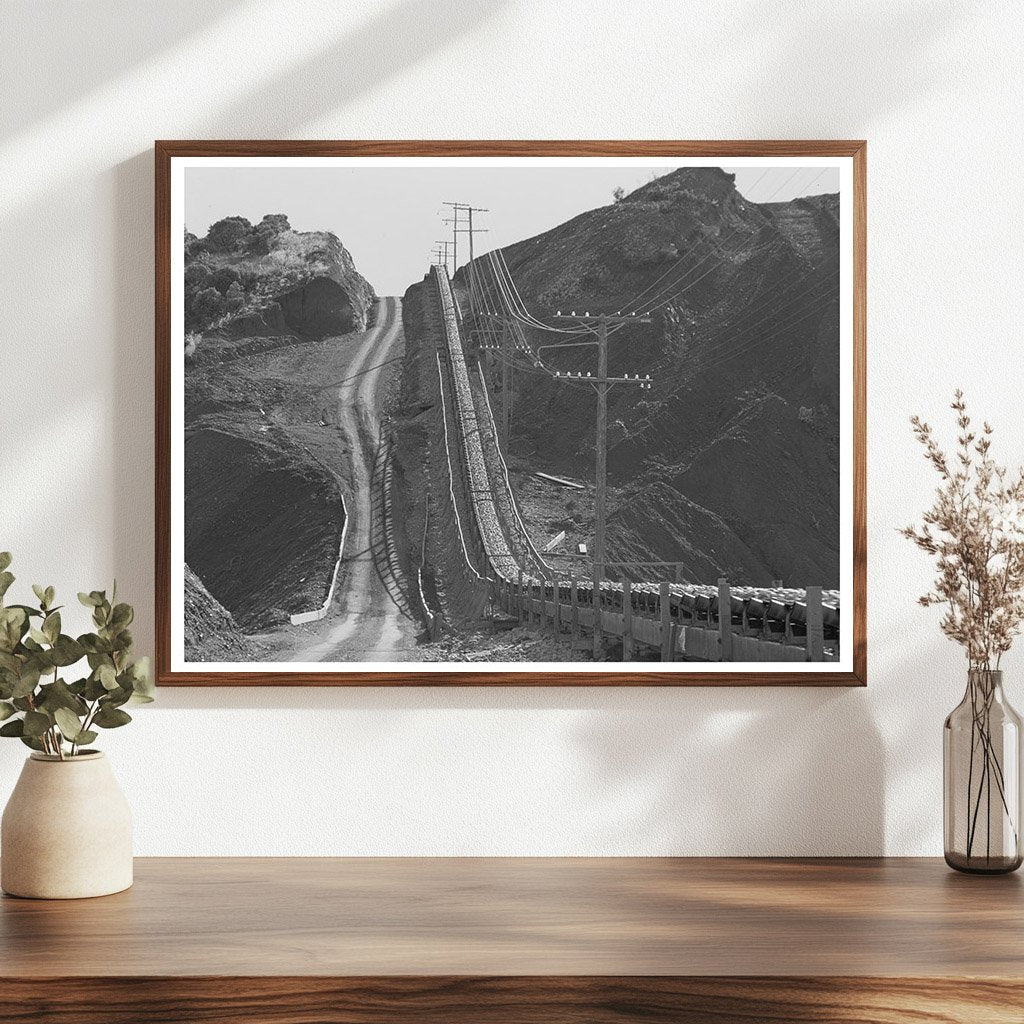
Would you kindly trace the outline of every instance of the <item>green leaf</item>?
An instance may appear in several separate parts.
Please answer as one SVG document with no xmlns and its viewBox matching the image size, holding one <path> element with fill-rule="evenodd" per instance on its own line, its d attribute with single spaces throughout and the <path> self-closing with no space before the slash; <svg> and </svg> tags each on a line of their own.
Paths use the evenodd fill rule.
<svg viewBox="0 0 1024 1024">
<path fill-rule="evenodd" d="M 40 687 L 40 694 L 36 704 L 37 708 L 54 713 L 59 708 L 67 709 L 79 717 L 83 717 L 88 711 L 88 706 L 68 685 L 63 679 L 58 679 L 52 683 Z"/>
<path fill-rule="evenodd" d="M 48 608 L 52 608 L 55 597 L 55 588 L 52 586 L 47 586 L 44 594 L 46 607 Z"/>
<path fill-rule="evenodd" d="M 95 675 L 90 675 L 86 681 L 82 696 L 88 701 L 94 701 L 106 695 L 108 691 L 106 689 Z"/>
<path fill-rule="evenodd" d="M 104 706 L 119 707 L 129 702 L 133 694 L 133 690 L 129 681 L 126 685 L 122 685 L 115 689 L 106 693 L 102 702 Z"/>
<path fill-rule="evenodd" d="M 155 697 L 155 686 L 152 678 L 149 657 L 142 657 L 127 668 L 133 690 L 132 704 L 151 703 Z"/>
<path fill-rule="evenodd" d="M 41 672 L 39 666 L 35 664 L 25 664 L 22 668 L 17 682 L 12 689 L 12 698 L 26 698 L 34 692 L 39 682 Z"/>
<path fill-rule="evenodd" d="M 55 666 L 62 667 L 73 665 L 82 659 L 86 653 L 84 649 L 78 642 L 68 635 L 61 634 L 55 643 L 52 653 L 52 659 Z"/>
<path fill-rule="evenodd" d="M 0 649 L 11 653 L 18 644 L 27 629 L 28 617 L 24 610 L 17 607 L 11 607 L 4 609 L 0 609 Z"/>
<path fill-rule="evenodd" d="M 42 630 L 30 626 L 29 633 L 30 638 L 37 644 L 42 645 L 47 645 L 51 643 L 50 639 Z"/>
<path fill-rule="evenodd" d="M 61 632 L 61 618 L 59 612 L 53 611 L 45 618 L 41 628 L 44 633 L 51 644 L 55 644 Z"/>
<path fill-rule="evenodd" d="M 126 627 L 132 623 L 134 616 L 134 611 L 131 605 L 124 603 L 120 603 L 114 606 L 111 615 L 110 624 L 117 628 L 122 628 Z"/>
<path fill-rule="evenodd" d="M 12 554 L 8 551 L 0 551 L 0 571 L 6 570 L 10 565 L 12 561 Z"/>
<path fill-rule="evenodd" d="M 0 737 L 20 737 L 24 735 L 24 723 L 23 719 L 19 718 L 7 722 L 0 727 Z"/>
<path fill-rule="evenodd" d="M 14 582 L 15 578 L 10 572 L 4 571 L 0 571 L 0 599 L 2 599 L 13 582 Z"/>
<path fill-rule="evenodd" d="M 81 718 L 72 711 L 64 707 L 59 707 L 54 712 L 55 721 L 63 736 L 71 742 L 79 742 L 79 734 L 83 731 Z"/>
<path fill-rule="evenodd" d="M 101 728 L 108 729 L 116 728 L 127 724 L 132 721 L 131 716 L 120 708 L 104 704 L 97 713 L 93 720 L 93 724 Z"/>
<path fill-rule="evenodd" d="M 90 667 L 95 668 L 91 655 L 109 654 L 111 650 L 111 646 L 108 640 L 93 633 L 87 633 L 78 637 L 78 642 L 90 656 Z"/>
<path fill-rule="evenodd" d="M 89 730 L 85 730 L 80 733 L 75 741 L 79 746 L 93 742 L 97 738 L 98 734 L 96 731 Z"/>
<path fill-rule="evenodd" d="M 17 712 L 17 709 L 12 704 L 7 701 L 0 701 L 0 721 L 3 721 L 9 718 Z"/>
<path fill-rule="evenodd" d="M 42 743 L 38 738 L 21 735 L 20 738 L 22 743 L 36 751 L 45 752 L 45 748 Z M 0 728 L 0 734 L 2 734 L 2 728 Z"/>
<path fill-rule="evenodd" d="M 44 616 L 42 612 L 33 606 L 29 606 L 20 604 L 13 604 L 6 606 L 9 608 L 18 608 L 22 610 L 28 618 L 34 617 L 42 619 Z"/>
<path fill-rule="evenodd" d="M 117 689 L 119 685 L 117 679 L 115 670 L 111 664 L 101 664 L 96 671 L 96 676 L 106 690 L 111 691 Z"/>
<path fill-rule="evenodd" d="M 32 589 L 38 600 L 41 606 L 45 608 L 47 604 L 46 599 L 46 589 L 40 585 L 32 584 Z"/>
<path fill-rule="evenodd" d="M 24 735 L 32 737 L 40 737 L 48 731 L 52 724 L 49 715 L 36 711 L 30 711 L 25 714 L 23 726 Z"/>
<path fill-rule="evenodd" d="M 96 592 L 88 594 L 82 592 L 78 592 L 78 599 L 80 603 L 87 607 L 95 607 L 99 602 Z"/>
</svg>

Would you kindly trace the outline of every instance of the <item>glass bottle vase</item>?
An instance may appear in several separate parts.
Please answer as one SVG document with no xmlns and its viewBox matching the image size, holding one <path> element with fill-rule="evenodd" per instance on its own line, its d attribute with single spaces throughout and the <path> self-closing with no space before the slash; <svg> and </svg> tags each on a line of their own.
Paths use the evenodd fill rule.
<svg viewBox="0 0 1024 1024">
<path fill-rule="evenodd" d="M 1021 719 L 1004 697 L 1001 670 L 971 669 L 963 700 L 944 723 L 944 845 L 946 862 L 954 869 L 974 873 L 1004 873 L 1016 870 L 1022 863 L 1021 834 Z"/>
</svg>

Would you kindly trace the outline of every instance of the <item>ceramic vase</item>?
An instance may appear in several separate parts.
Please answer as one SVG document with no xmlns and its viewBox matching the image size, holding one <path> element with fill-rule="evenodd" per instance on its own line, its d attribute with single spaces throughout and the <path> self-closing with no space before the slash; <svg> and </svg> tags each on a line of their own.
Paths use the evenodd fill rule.
<svg viewBox="0 0 1024 1024">
<path fill-rule="evenodd" d="M 62 760 L 52 755 L 33 753 L 25 763 L 3 815 L 0 830 L 0 887 L 10 895 L 43 899 L 70 899 L 108 895 L 131 887 L 133 879 L 132 821 L 128 805 L 103 752 L 89 751 Z"/>
</svg>

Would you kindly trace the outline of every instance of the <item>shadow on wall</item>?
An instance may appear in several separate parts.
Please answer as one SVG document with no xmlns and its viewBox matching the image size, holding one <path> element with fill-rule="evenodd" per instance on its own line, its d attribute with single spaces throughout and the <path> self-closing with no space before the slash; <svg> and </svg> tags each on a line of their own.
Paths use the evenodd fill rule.
<svg viewBox="0 0 1024 1024">
<path fill-rule="evenodd" d="M 737 856 L 835 856 L 876 855 L 884 849 L 885 784 L 882 740 L 869 713 L 863 690 L 725 688 L 717 690 L 674 691 L 651 704 L 642 691 L 624 695 L 616 707 L 586 718 L 573 737 L 593 767 L 595 796 L 606 808 L 599 832 L 589 837 L 589 844 L 610 854 L 641 847 L 689 857 L 724 851 Z"/>
<path fill-rule="evenodd" d="M 5 81 L 18 83 L 18 89 L 5 90 L 5 102 L 0 108 L 0 138 L 6 137 L 68 106 L 193 36 L 197 36 L 239 4 L 239 0 L 227 0 L 218 4 L 188 4 L 172 3 L 148 5 L 142 18 L 137 0 L 91 0 L 86 4 L 64 3 L 50 6 L 49 25 L 44 25 L 48 13 L 42 4 L 26 2 L 5 4 L 2 13 L 3 37 L 8 40 L 23 40 L 25 44 L 4 46 Z M 27 45 L 45 31 L 45 46 Z"/>
<path fill-rule="evenodd" d="M 507 6 L 510 0 L 460 0 L 457 18 L 432 0 L 403 0 L 382 10 L 322 52 L 269 79 L 232 106 L 220 111 L 211 119 L 210 130 L 219 132 L 215 137 L 232 137 L 233 126 L 249 120 L 253 110 L 260 111 L 260 136 L 271 139 L 275 134 L 291 136 L 305 123 L 328 112 L 338 112 L 355 97 L 379 86 L 474 31 L 480 24 Z"/>
<path fill-rule="evenodd" d="M 551 731 L 550 759 L 524 763 L 512 776 L 547 780 L 548 794 L 508 793 L 509 812 L 544 814 L 547 797 L 563 803 L 563 843 L 594 855 L 733 855 L 782 856 L 879 855 L 885 848 L 886 777 L 882 738 L 871 717 L 866 690 L 806 688 L 427 688 L 219 688 L 164 690 L 148 713 L 156 716 L 173 708 L 269 711 L 297 710 L 364 717 L 368 711 L 382 737 L 394 729 L 400 736 L 419 711 L 424 729 L 437 729 L 430 713 L 492 711 L 543 715 L 536 728 Z M 511 729 L 502 756 L 511 768 L 522 757 L 535 759 L 539 752 Z M 437 754 L 438 758 L 466 756 L 459 741 L 455 750 Z M 343 717 L 336 726 L 340 735 L 346 729 Z"/>
<path fill-rule="evenodd" d="M 751 78 L 746 88 L 756 94 L 762 90 L 767 75 L 777 93 L 787 98 L 784 104 L 749 106 L 753 121 L 750 137 L 806 137 L 808 125 L 822 125 L 823 115 L 831 119 L 834 129 L 812 132 L 817 137 L 851 138 L 869 136 L 868 127 L 891 109 L 905 106 L 927 92 L 950 88 L 949 64 L 935 58 L 936 45 L 948 34 L 961 31 L 964 20 L 985 18 L 985 10 L 947 0 L 926 4 L 887 4 L 810 6 L 796 0 L 773 4 L 769 16 L 761 5 L 746 4 L 739 19 L 722 23 L 722 48 L 728 52 L 736 48 L 738 36 L 765 58 L 742 65 Z M 901 73 L 881 77 L 873 70 L 891 65 L 895 56 Z"/>
</svg>

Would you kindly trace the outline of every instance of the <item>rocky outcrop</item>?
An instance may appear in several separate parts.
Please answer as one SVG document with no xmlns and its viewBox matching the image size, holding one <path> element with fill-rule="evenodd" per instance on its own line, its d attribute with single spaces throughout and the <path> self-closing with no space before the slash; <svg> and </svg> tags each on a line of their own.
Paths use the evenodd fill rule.
<svg viewBox="0 0 1024 1024">
<path fill-rule="evenodd" d="M 316 338 L 364 330 L 375 298 L 373 287 L 357 272 L 351 255 L 332 232 L 299 232 L 292 230 L 285 215 L 268 215 L 255 226 L 242 217 L 229 217 L 215 223 L 203 239 L 185 235 L 185 302 L 186 330 L 192 332 L 216 331 L 231 338 L 278 336 L 285 334 Z"/>
</svg>

